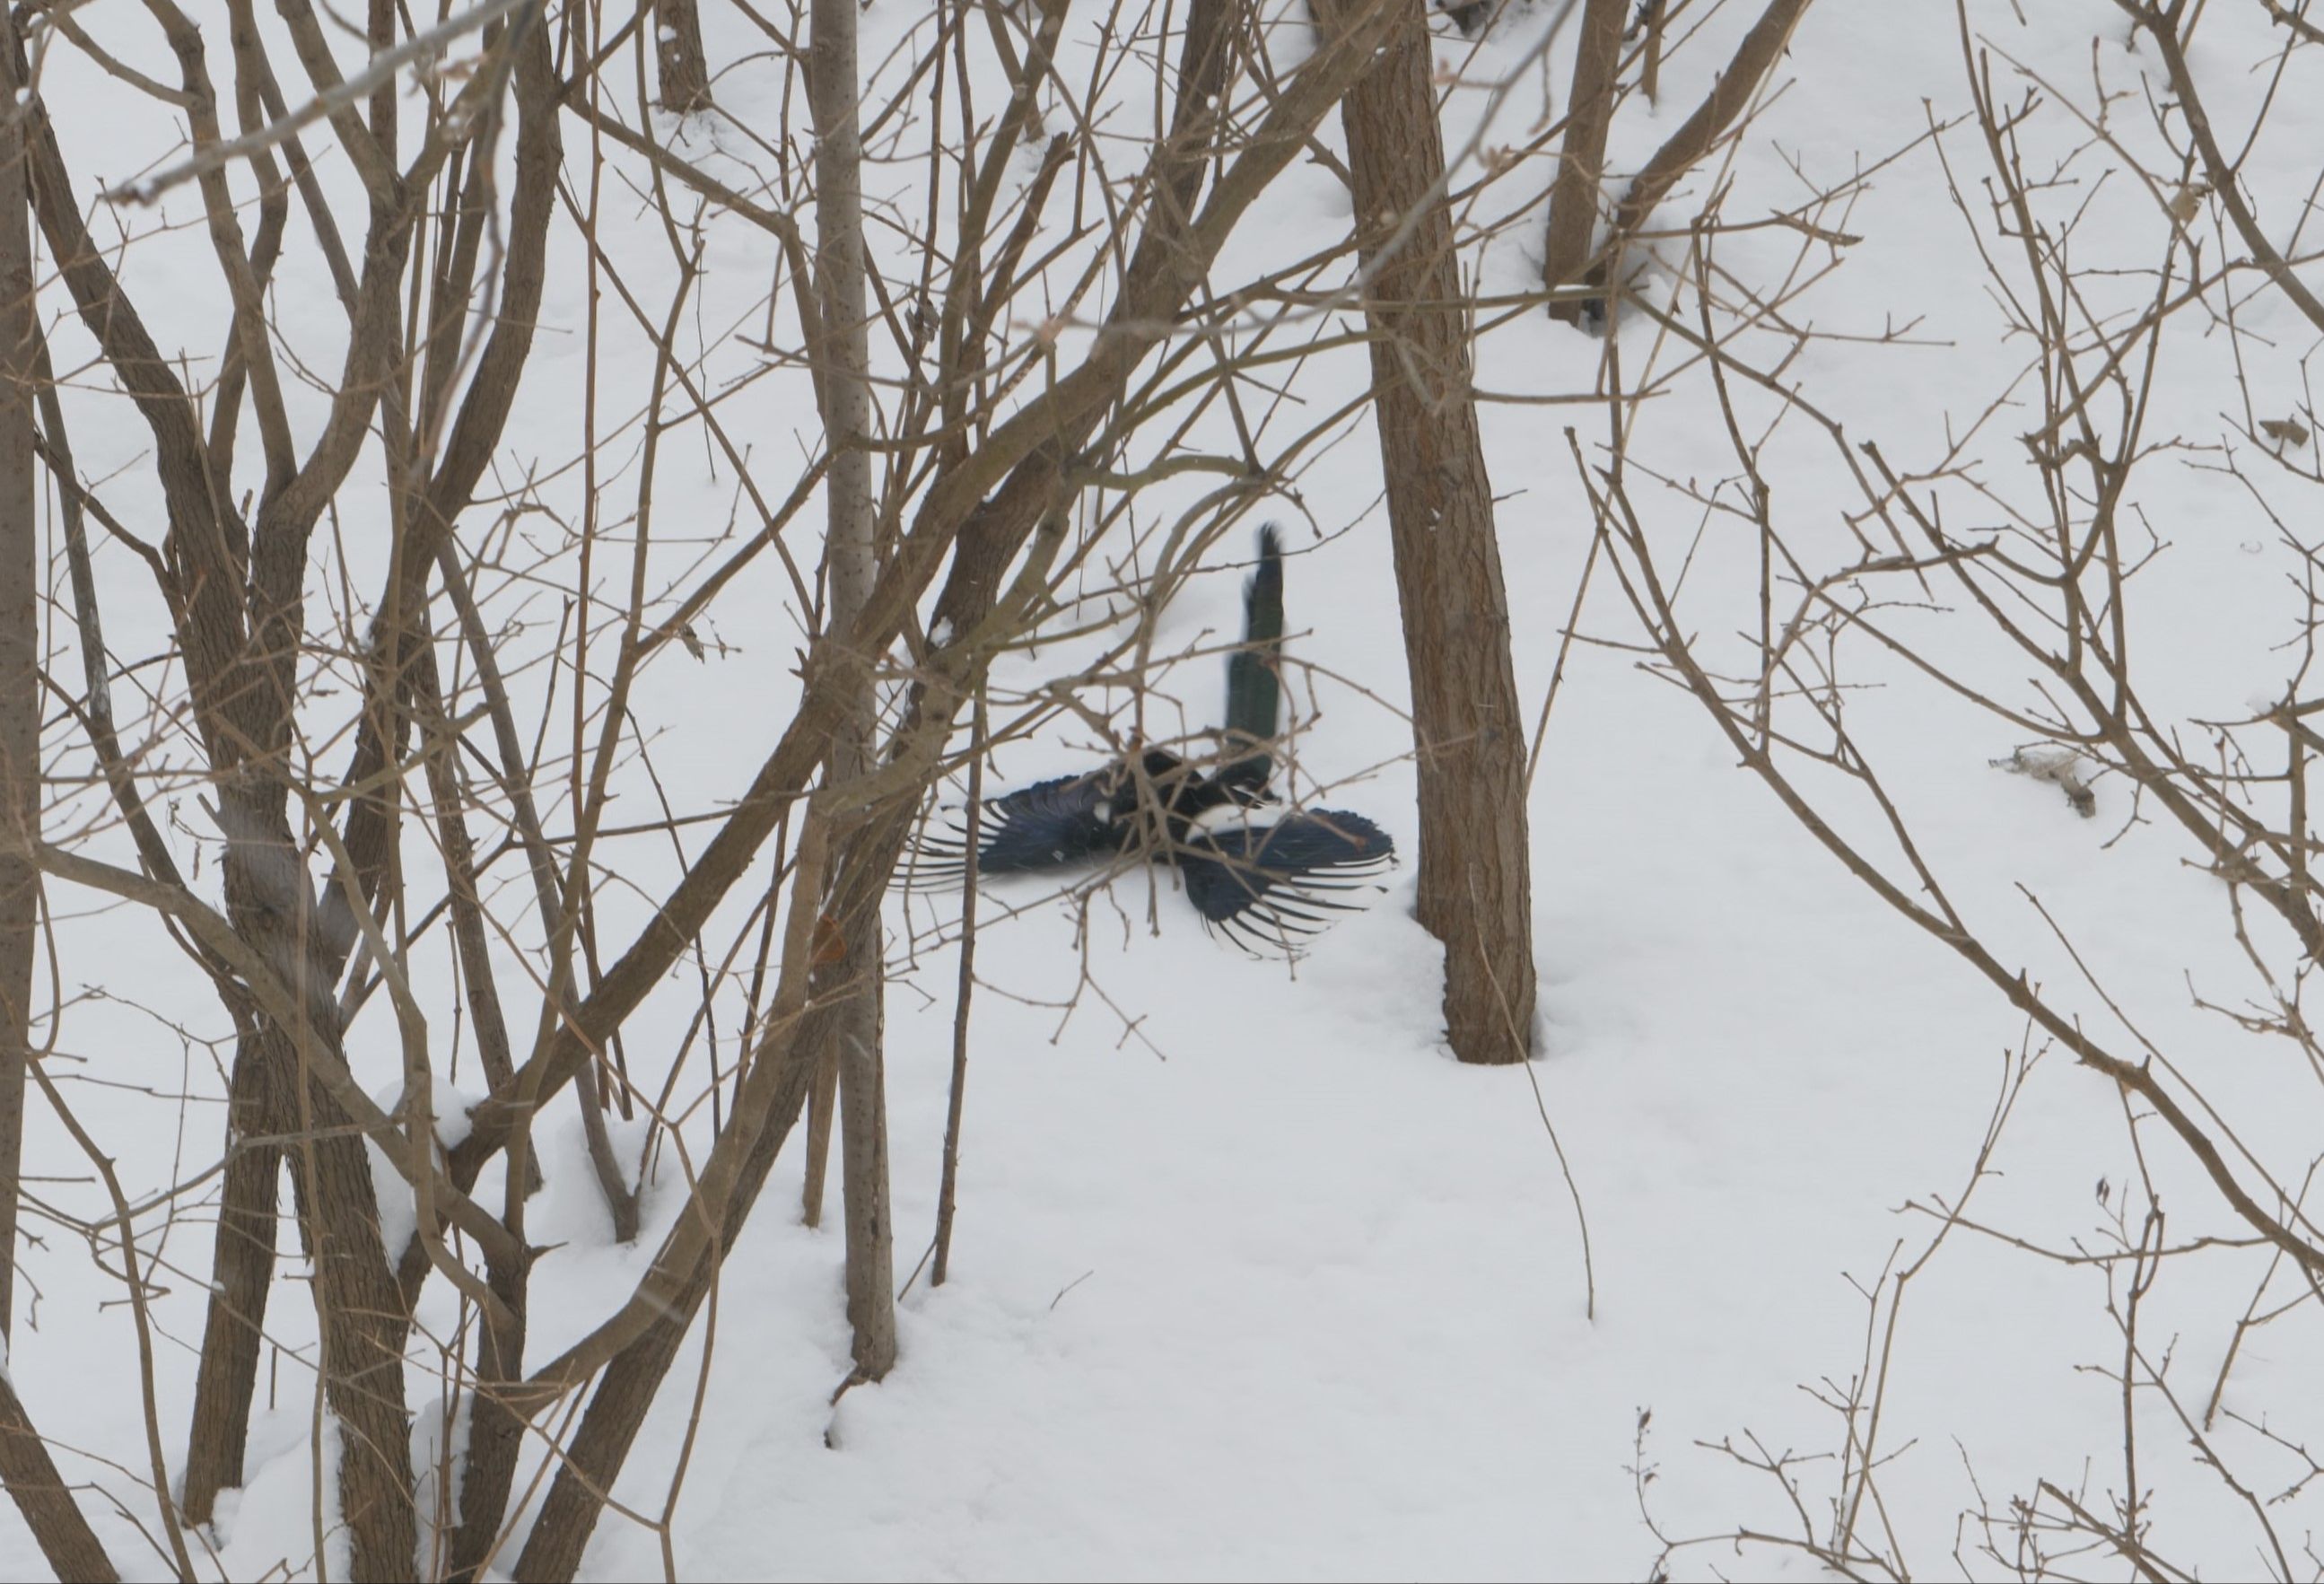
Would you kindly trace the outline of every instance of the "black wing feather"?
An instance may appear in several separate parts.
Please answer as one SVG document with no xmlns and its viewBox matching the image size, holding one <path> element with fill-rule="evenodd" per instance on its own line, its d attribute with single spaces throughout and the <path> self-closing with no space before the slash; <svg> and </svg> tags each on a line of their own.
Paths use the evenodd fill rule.
<svg viewBox="0 0 2324 1584">
<path fill-rule="evenodd" d="M 985 801 L 980 820 L 978 869 L 983 875 L 1030 872 L 1060 868 L 1114 856 L 1122 848 L 1125 826 L 1113 818 L 1112 801 L 1120 786 L 1120 776 L 1111 770 L 1056 778 Z M 916 877 L 940 883 L 958 879 L 964 866 L 966 822 L 955 814 L 950 836 L 924 835 L 917 844 L 912 869 Z"/>
<path fill-rule="evenodd" d="M 1231 826 L 1191 833 L 1176 857 L 1189 899 L 1207 922 L 1247 946 L 1255 937 L 1267 945 L 1289 950 L 1329 924 L 1331 912 L 1354 911 L 1355 903 L 1331 900 L 1331 894 L 1360 890 L 1365 881 L 1394 862 L 1394 842 L 1383 829 L 1360 815 L 1339 811 L 1291 811 L 1272 824 Z"/>
</svg>

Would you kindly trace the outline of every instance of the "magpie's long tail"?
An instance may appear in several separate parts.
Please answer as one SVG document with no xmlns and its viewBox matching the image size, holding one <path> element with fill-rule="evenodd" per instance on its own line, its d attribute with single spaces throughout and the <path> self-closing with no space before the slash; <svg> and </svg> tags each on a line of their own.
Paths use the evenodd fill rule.
<svg viewBox="0 0 2324 1584">
<path fill-rule="evenodd" d="M 1282 637 L 1284 629 L 1283 570 L 1279 534 L 1271 523 L 1260 527 L 1259 567 L 1245 590 L 1246 616 L 1243 646 L 1230 656 L 1224 737 L 1230 757 L 1216 779 L 1220 783 L 1255 794 L 1265 788 L 1273 773 L 1270 748 L 1279 731 Z"/>
</svg>

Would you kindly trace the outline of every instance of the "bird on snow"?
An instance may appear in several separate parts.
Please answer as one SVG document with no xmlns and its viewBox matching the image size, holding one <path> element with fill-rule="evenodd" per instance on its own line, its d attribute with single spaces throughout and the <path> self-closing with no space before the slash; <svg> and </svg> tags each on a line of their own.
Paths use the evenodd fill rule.
<svg viewBox="0 0 2324 1584">
<path fill-rule="evenodd" d="M 1049 780 L 982 802 L 976 859 L 980 875 L 1045 872 L 1140 856 L 1174 867 L 1205 924 L 1249 949 L 1294 952 L 1357 903 L 1348 900 L 1395 861 L 1393 839 L 1367 817 L 1343 811 L 1285 809 L 1269 795 L 1280 705 L 1284 575 L 1279 536 L 1272 523 L 1260 529 L 1259 569 L 1245 588 L 1245 643 L 1230 657 L 1222 763 L 1209 775 L 1170 751 L 1151 746 L 1092 772 Z M 914 879 L 957 880 L 966 868 L 966 822 L 955 819 L 952 837 L 923 836 L 912 864 Z"/>
</svg>

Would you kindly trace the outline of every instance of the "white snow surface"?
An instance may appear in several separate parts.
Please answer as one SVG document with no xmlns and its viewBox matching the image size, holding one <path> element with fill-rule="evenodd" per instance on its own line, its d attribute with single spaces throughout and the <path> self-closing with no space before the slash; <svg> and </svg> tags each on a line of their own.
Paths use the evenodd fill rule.
<svg viewBox="0 0 2324 1584">
<path fill-rule="evenodd" d="M 1661 1548 L 1640 1499 L 1665 1535 L 1798 1532 L 1788 1497 L 1716 1448 L 1838 1454 L 1841 1422 L 1816 1394 L 1864 1367 L 1868 1309 L 1861 1294 L 1927 1246 L 1934 1225 L 1902 1205 L 1960 1192 L 1982 1141 L 2022 1020 L 1940 943 L 1911 927 L 1832 861 L 1735 757 L 1691 699 L 1637 663 L 1637 625 L 1600 567 L 1530 794 L 1543 1057 L 1526 1068 L 1464 1068 L 1440 1043 L 1439 949 L 1414 922 L 1407 698 L 1373 437 L 1363 421 L 1297 479 L 1287 574 L 1302 780 L 1396 835 L 1406 865 L 1370 910 L 1331 931 L 1296 970 L 1210 939 L 1165 879 L 1122 881 L 1092 911 L 1086 967 L 1103 996 L 1072 995 L 1083 964 L 1071 914 L 1036 886 L 994 884 L 979 963 L 952 1277 L 900 1306 L 901 1363 L 834 1407 L 848 1367 L 835 1216 L 798 1225 L 798 1150 L 787 1150 L 615 1493 L 658 1515 L 696 1400 L 701 1423 L 671 1518 L 685 1578 L 1644 1577 Z M 2117 1002 L 2244 1120 L 2245 1144 L 2294 1184 L 2319 1133 L 2319 1091 L 2289 1054 L 2189 1006 L 2191 982 L 2223 1002 L 2258 994 L 2234 948 L 2223 889 L 2101 781 L 2098 819 L 2078 820 L 2053 786 L 1991 767 L 2016 745 L 1989 718 L 1895 666 L 1851 707 L 1956 903 L 2093 1027 L 2107 1005 L 2074 973 L 2018 885 L 2051 909 Z M 1958 1235 L 1915 1280 L 1896 1333 L 1880 1445 L 1885 1521 L 1918 1569 L 1951 1570 L 1960 1514 L 2041 1479 L 2107 1503 L 2122 1484 L 2119 1363 L 2101 1272 Z M 1914 345 L 1821 342 L 1785 375 L 1907 467 L 2018 375 L 1929 144 L 1877 174 L 1844 218 L 1858 242 L 1803 301 L 1820 327 L 1873 338 L 1910 321 Z M 1967 107 L 1959 24 L 1950 6 L 1819 0 L 1732 159 L 1730 218 L 1795 203 Z M 166 942 L 117 915 L 66 919 L 65 984 L 107 983 L 126 1001 L 78 1001 L 60 1031 L 91 1075 L 194 1100 L 69 1083 L 134 1198 L 214 1157 L 230 1051 L 213 998 Z M 2142 654 L 2190 720 L 2282 696 L 2300 607 L 2264 514 L 2216 476 L 2168 458 L 2145 465 L 2142 505 L 2169 542 L 2141 591 Z M 24 1265 L 12 1376 L 69 1477 L 114 1490 L 151 1522 L 133 1336 L 118 1287 L 51 1233 Z M 711 614 L 731 653 L 675 650 L 639 679 L 638 713 L 680 809 L 710 809 L 746 783 L 785 717 L 798 629 L 778 570 L 756 568 Z M 1602 437 L 1602 409 L 1489 404 L 1482 423 L 1497 494 L 1521 697 L 1538 707 L 1591 536 L 1564 432 Z M 1980 1191 L 1983 1219 L 2053 1246 L 2095 1240 L 2097 1190 L 2136 1175 L 2112 1088 L 2054 1053 L 2034 1071 Z M 316 1438 L 337 1444 L 299 1360 L 314 1325 L 295 1283 L 283 1283 L 244 1488 L 221 1503 L 216 1577 L 313 1576 Z M 568 1102 L 539 1130 L 547 1185 L 528 1237 L 551 1250 L 536 1268 L 529 1357 L 579 1338 L 626 1293 L 683 1185 L 672 1151 L 647 1186 L 647 1236 L 616 1246 Z M 891 984 L 886 1028 L 899 1280 L 933 1225 L 957 959 L 948 945 L 918 954 Z M 2122 135 L 2148 145 L 2139 90 L 2161 92 L 2108 0 L 1970 0 L 1969 24 L 2085 103 L 2096 72 L 2123 100 Z M 1521 11 L 1473 47 L 1449 32 L 1439 60 L 1460 73 L 1445 104 L 1462 181 L 1480 171 L 1477 150 L 1524 144 L 1568 47 L 1535 60 L 1553 4 Z M 2160 1551 L 2235 1577 L 2260 1565 L 2248 1515 L 2156 1399 L 2140 1402 Z M 2200 1405 L 2265 1269 L 2265 1255 L 2232 1250 L 2159 1285 L 2144 1322 Z M 580 252 L 562 232 L 542 331 L 504 454 L 568 456 L 584 375 Z M 191 1398 L 211 1227 L 192 1209 L 140 1228 L 161 1268 L 158 1413 L 173 1461 Z M 124 221 L 142 239 L 126 255 L 148 319 L 197 352 L 217 340 L 214 269 L 166 269 L 172 246 L 208 263 L 184 193 Z M 2318 1305 L 2244 1343 L 2227 1404 L 2312 1434 L 2324 1397 Z M 1495 327 L 1479 346 L 1478 386 L 1516 394 L 1587 392 L 1601 345 L 1534 312 Z M 1236 279 L 1344 227 L 1348 204 L 1321 164 L 1296 163 L 1231 243 L 1219 276 Z M 49 90 L 85 181 L 143 168 L 173 147 L 171 126 L 131 116 L 108 123 L 63 49 Z M 2324 146 L 2324 49 L 2302 56 L 2250 170 L 2290 214 Z M 2175 332 L 2155 431 L 2217 443 L 2227 432 L 2234 366 L 2223 338 Z M 1700 376 L 1641 407 L 1635 456 L 1672 477 L 1734 472 Z M 1678 123 L 1748 23 L 1734 2 L 1670 65 L 1660 107 L 1618 120 L 1609 160 L 1633 171 Z M 770 240 L 732 218 L 708 219 L 704 305 L 688 323 L 756 335 Z M 658 483 L 674 588 L 732 509 L 735 486 L 723 458 Z M 1689 589 L 1711 643 L 1755 621 L 1756 550 L 1708 533 Z M 1772 446 L 1778 512 L 1807 533 L 1857 505 L 1830 460 L 1802 438 Z M 815 420 L 803 380 L 759 381 L 724 411 L 768 455 L 806 454 Z M 2216 0 L 2196 64 L 2229 100 L 2273 46 L 2259 5 Z M 2263 297 L 2244 353 L 2255 391 L 2289 411 L 2313 330 Z M 2166 221 L 2127 177 L 2107 183 L 2083 236 L 2141 268 L 2160 258 Z M 2143 1135 L 2176 1239 L 2236 1231 L 2216 1194 L 2159 1130 Z M 632 1076 L 649 1090 L 685 1033 L 694 969 L 629 1026 Z M 626 941 L 672 872 L 663 837 L 609 845 L 637 890 L 604 907 L 608 941 Z M 1199 579 L 1163 620 L 1186 647 L 1216 644 L 1239 620 L 1239 572 Z M 76 399 L 92 478 L 135 463 L 146 442 L 124 406 Z M 1539 214 L 1471 250 L 1480 291 L 1522 290 L 1537 277 Z M 355 588 L 375 587 L 381 557 L 376 457 L 350 486 L 346 566 Z M 659 1577 L 660 1542 L 608 1514 L 585 1575 Z M 1088 762 L 1074 726 L 1004 752 L 991 775 L 1019 785 Z M 879 0 L 865 11 L 862 60 L 905 70 L 923 7 Z M 401 1046 L 383 994 L 349 1037 L 365 1084 L 397 1091 Z M 1318 412 L 1360 390 L 1360 347 L 1303 364 L 1291 378 Z M 1729 1547 L 1682 1551 L 1681 1575 L 1815 1571 L 1803 1559 Z M 626 328 L 600 370 L 608 412 L 632 414 L 650 361 Z M 107 1503 L 82 1506 L 133 1577 L 164 1577 L 168 1564 Z M 2272 1496 L 2300 1477 L 2293 1459 L 2224 1423 L 2220 1437 Z M 110 641 L 135 655 L 140 569 L 116 549 L 101 563 L 124 615 Z M 1979 443 L 1992 482 L 2029 493 L 2030 468 L 2006 417 Z M 137 17 L 91 7 L 89 24 L 152 70 L 168 55 Z M 86 1176 L 86 1163 L 44 1113 L 28 1141 L 28 1172 Z M 771 127 L 773 68 L 719 79 L 724 107 Z M 484 1082 L 466 1045 L 435 1100 L 443 1138 Z M 649 213 L 613 245 L 644 276 L 669 273 L 667 245 Z M 1214 653 L 1174 672 L 1192 730 L 1211 724 Z M 0 1508 L 0 1577 L 34 1576 L 41 1560 L 12 1507 Z M 341 324 L 327 280 L 280 288 L 288 319 Z M 763 47 L 716 5 L 703 7 L 714 61 Z M 420 1445 L 445 1435 L 439 1385 L 415 1351 Z M 1018 687 L 1074 667 L 1072 644 L 1010 658 Z M 1730 241 L 1722 258 L 1779 268 L 1796 234 Z M 908 160 L 871 198 L 917 214 L 925 183 Z M 1803 1502 L 1826 1522 L 1837 1463 L 1795 1469 Z M 2271 1511 L 2294 1548 L 2316 1525 L 2314 1489 Z M 659 128 L 725 171 L 715 121 Z M 1489 191 L 1489 208 L 1546 188 L 1545 154 Z M 2016 689 L 2007 657 L 1960 640 L 1963 667 Z M 1659 355 L 1651 325 L 1620 332 L 1634 377 Z M 1967 182 L 1983 170 L 1972 126 L 1947 134 Z M 2027 134 L 2062 149 L 2085 135 L 2053 116 Z M 620 807 L 654 819 L 652 788 L 636 776 Z M 1554 1125 L 1586 1214 L 1591 1281 Z M 543 646 L 556 628 L 554 598 L 524 613 Z M 1492 125 L 1478 127 L 1494 83 L 1516 79 Z M 1304 11 L 1270 4 L 1271 26 L 1296 32 Z M 438 1283 L 423 1331 L 455 1311 Z"/>
</svg>

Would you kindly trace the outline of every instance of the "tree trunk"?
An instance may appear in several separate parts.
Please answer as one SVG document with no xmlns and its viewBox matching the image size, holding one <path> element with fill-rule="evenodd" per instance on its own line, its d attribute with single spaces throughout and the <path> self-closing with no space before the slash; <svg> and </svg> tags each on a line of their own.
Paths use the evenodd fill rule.
<svg viewBox="0 0 2324 1584">
<path fill-rule="evenodd" d="M 807 1103 L 807 1127 L 801 1204 L 802 1221 L 809 1228 L 820 1227 L 828 1165 L 828 1154 L 837 1097 L 837 1059 L 835 1051 L 827 1064 L 815 1075 Z"/>
<path fill-rule="evenodd" d="M 43 1440 L 31 1422 L 5 1372 L 0 1370 L 0 1476 L 44 1555 L 60 1579 L 95 1584 L 114 1584 L 119 1574 L 64 1485 Z"/>
<path fill-rule="evenodd" d="M 271 1030 L 261 1040 L 262 1061 L 276 1053 L 293 1067 L 287 1080 L 308 1086 L 300 1140 L 287 1150 L 298 1209 L 314 1268 L 327 1402 L 341 1430 L 342 1448 L 337 1483 L 342 1515 L 353 1540 L 352 1576 L 357 1582 L 413 1579 L 417 1561 L 417 1518 L 413 1499 L 403 1353 L 408 1329 L 402 1294 L 383 1244 L 377 1200 L 366 1149 L 350 1117 L 323 1094 L 320 1079 L 308 1080 L 300 1051 Z M 336 1029 L 327 1042 L 337 1051 Z"/>
<path fill-rule="evenodd" d="M 1642 15 L 1645 35 L 1640 71 L 1640 86 L 1650 106 L 1658 106 L 1659 75 L 1666 16 L 1666 0 L 1645 0 Z"/>
<path fill-rule="evenodd" d="M 875 514 L 869 451 L 870 387 L 858 115 L 857 0 L 814 0 L 808 96 L 816 131 L 817 267 L 825 332 L 821 375 L 828 451 L 826 631 L 844 632 L 853 628 L 876 581 Z M 847 1305 L 857 1374 L 877 1381 L 893 1366 L 896 1349 L 892 1241 L 882 1048 L 881 925 L 875 911 L 845 933 L 829 975 L 845 1003 L 836 1040 L 845 1221 Z M 862 671 L 858 696 L 833 742 L 827 781 L 840 786 L 870 773 L 875 757 L 876 699 L 872 654 L 844 657 Z"/>
<path fill-rule="evenodd" d="M 706 66 L 696 0 L 656 0 L 657 55 L 662 108 L 677 115 L 690 115 L 707 108 L 711 103 Z"/>
<path fill-rule="evenodd" d="M 459 1523 L 452 1542 L 450 1578 L 457 1584 L 474 1584 L 495 1555 L 523 1445 L 524 1420 L 501 1395 L 503 1388 L 521 1379 L 531 1251 L 527 1250 L 513 1260 L 488 1256 L 487 1282 L 506 1310 L 505 1324 L 486 1314 L 480 1319 L 475 1385 L 472 1389 L 468 1442 L 458 1496 Z M 521 1186 L 509 1193 L 505 1219 L 521 1246 L 524 1192 Z M 521 1165 L 532 1160 L 528 1148 L 513 1152 L 510 1164 L 521 1180 Z"/>
<path fill-rule="evenodd" d="M 0 819 L 8 829 L 0 842 L 0 1354 L 13 1339 L 13 1290 L 39 889 L 32 860 L 12 851 L 18 838 L 37 836 L 40 820 L 38 600 L 42 571 L 31 414 L 37 376 L 30 209 L 25 179 L 23 117 L 0 117 Z M 15 1393 L 7 1370 L 0 1367 L 0 1477 L 59 1579 L 117 1580 L 117 1571 L 77 1505 Z M 14 22 L 0 12 L 0 77 L 13 106 L 16 88 Z"/>
<path fill-rule="evenodd" d="M 1585 0 L 1557 172 L 1552 188 L 1543 283 L 1552 292 L 1580 279 L 1589 265 L 1597 219 L 1604 153 L 1612 111 L 1628 0 Z M 1570 323 L 1581 320 L 1586 301 L 1569 296 L 1553 299 L 1548 309 L 1553 318 Z"/>
<path fill-rule="evenodd" d="M 41 812 L 39 601 L 42 570 L 33 463 L 32 403 L 35 386 L 33 282 L 22 118 L 12 115 L 0 128 L 0 1339 L 11 1335 L 19 1185 L 39 899 L 36 871 L 29 856 L 15 856 L 8 849 L 38 837 Z M 14 62 L 14 40 L 0 36 L 0 57 Z M 14 22 L 0 17 L 0 31 L 13 36 Z"/>
<path fill-rule="evenodd" d="M 1614 215 L 1613 230 L 1617 239 L 1637 229 L 1679 180 L 1714 148 L 1754 98 L 1766 74 L 1782 56 L 1811 0 L 1772 0 L 1747 33 L 1729 66 L 1689 119 L 1670 137 L 1636 177 Z M 1609 273 L 1601 266 L 1596 276 L 1601 279 Z"/>
<path fill-rule="evenodd" d="M 1473 406 L 1463 293 L 1443 186 L 1443 155 L 1423 0 L 1410 0 L 1387 45 L 1342 102 L 1363 264 L 1373 274 L 1367 297 L 1374 401 L 1410 675 L 1419 785 L 1418 919 L 1446 948 L 1445 1014 L 1449 1044 L 1463 1062 L 1521 1061 L 1531 1051 L 1536 989 L 1531 945 L 1524 738 L 1509 652 L 1509 618 L 1494 525 L 1492 499 Z M 1318 11 L 1328 22 L 1344 14 L 1350 0 L 1328 0 Z"/>
<path fill-rule="evenodd" d="M 276 1264 L 281 1151 L 277 1144 L 244 1142 L 256 1137 L 278 1136 L 290 1130 L 267 1091 L 268 1063 L 260 1056 L 256 1030 L 247 1028 L 238 1040 L 231 1075 L 226 1163 L 213 1243 L 212 1294 L 202 1340 L 184 1481 L 184 1514 L 194 1524 L 212 1521 L 217 1492 L 243 1485 L 248 1427 L 263 1345 L 262 1328 Z"/>
</svg>

